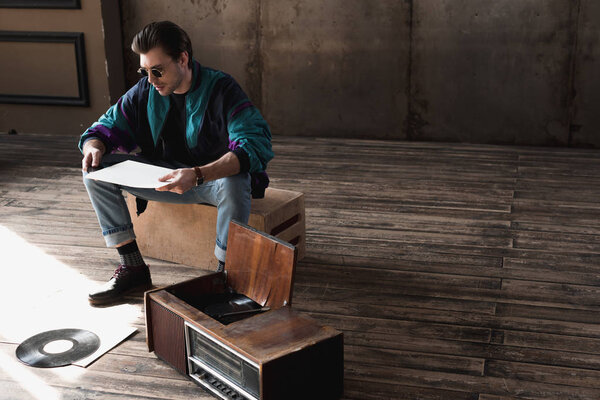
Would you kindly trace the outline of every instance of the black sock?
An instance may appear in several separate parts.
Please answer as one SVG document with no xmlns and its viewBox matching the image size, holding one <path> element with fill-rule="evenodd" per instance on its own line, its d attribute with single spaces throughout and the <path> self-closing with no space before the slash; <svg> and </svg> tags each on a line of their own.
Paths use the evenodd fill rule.
<svg viewBox="0 0 600 400">
<path fill-rule="evenodd" d="M 224 271 L 225 264 L 224 261 L 220 261 L 219 259 L 218 264 L 216 272 L 220 272 Z"/>
<path fill-rule="evenodd" d="M 145 264 L 142 256 L 137 245 L 137 242 L 134 240 L 133 242 L 117 248 L 120 258 L 122 265 L 129 267 L 144 266 Z"/>
</svg>

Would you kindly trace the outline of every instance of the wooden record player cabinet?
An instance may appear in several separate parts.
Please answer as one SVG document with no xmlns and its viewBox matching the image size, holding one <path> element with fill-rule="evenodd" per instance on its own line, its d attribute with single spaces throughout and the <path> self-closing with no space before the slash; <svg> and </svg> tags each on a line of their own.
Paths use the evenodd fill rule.
<svg viewBox="0 0 600 400">
<path fill-rule="evenodd" d="M 291 309 L 293 279 L 297 253 L 294 247 L 273 237 L 233 221 L 230 226 L 226 265 L 227 273 L 213 273 L 173 285 L 147 292 L 145 296 L 147 339 L 149 350 L 221 399 L 237 400 L 338 399 L 343 391 L 343 334 L 330 327 L 320 325 L 313 319 Z M 229 288 L 245 295 L 268 310 L 225 325 L 201 311 L 196 305 L 199 297 L 225 292 Z"/>
</svg>

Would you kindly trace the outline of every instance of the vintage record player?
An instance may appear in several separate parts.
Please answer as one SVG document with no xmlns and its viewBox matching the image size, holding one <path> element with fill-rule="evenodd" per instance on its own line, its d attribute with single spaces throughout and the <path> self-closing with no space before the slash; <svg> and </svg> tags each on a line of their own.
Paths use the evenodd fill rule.
<svg viewBox="0 0 600 400">
<path fill-rule="evenodd" d="M 293 281 L 297 252 L 294 246 L 242 224 L 233 221 L 230 226 L 226 264 L 226 272 L 217 272 L 148 292 L 145 296 L 147 339 L 149 350 L 219 398 L 233 400 L 334 399 L 341 397 L 343 387 L 343 334 L 330 327 L 320 325 L 313 319 L 293 310 L 291 306 Z"/>
</svg>

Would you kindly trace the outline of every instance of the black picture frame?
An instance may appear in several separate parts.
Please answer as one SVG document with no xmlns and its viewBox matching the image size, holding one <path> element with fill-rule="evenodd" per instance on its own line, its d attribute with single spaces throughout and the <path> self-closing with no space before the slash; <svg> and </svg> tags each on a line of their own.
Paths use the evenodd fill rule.
<svg viewBox="0 0 600 400">
<path fill-rule="evenodd" d="M 55 9 L 81 9 L 81 4 L 80 0 L 0 0 L 0 8 L 22 8 Z"/>
<path fill-rule="evenodd" d="M 83 32 L 45 32 L 23 31 L 0 31 L 0 41 L 17 42 L 67 43 L 73 43 L 75 51 L 78 86 L 78 97 L 58 96 L 34 95 L 0 94 L 0 103 L 17 104 L 52 105 L 71 106 L 81 106 L 85 107 L 89 106 L 89 94 L 84 37 Z"/>
</svg>

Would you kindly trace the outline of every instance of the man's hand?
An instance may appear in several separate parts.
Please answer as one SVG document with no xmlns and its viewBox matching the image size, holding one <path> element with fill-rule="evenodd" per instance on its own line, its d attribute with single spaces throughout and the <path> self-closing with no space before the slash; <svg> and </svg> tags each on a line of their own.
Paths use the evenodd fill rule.
<svg viewBox="0 0 600 400">
<path fill-rule="evenodd" d="M 164 182 L 171 180 L 167 185 L 155 189 L 158 191 L 170 191 L 178 194 L 182 194 L 190 189 L 196 185 L 197 179 L 196 174 L 193 168 L 181 168 L 183 169 L 178 169 L 170 173 L 159 178 L 159 181 Z"/>
<path fill-rule="evenodd" d="M 204 182 L 215 180 L 220 178 L 237 174 L 240 170 L 240 164 L 236 155 L 232 152 L 228 152 L 219 159 L 211 163 L 201 166 L 201 171 Z M 160 178 L 159 181 L 164 182 L 170 180 L 170 183 L 155 190 L 159 191 L 169 191 L 182 194 L 196 185 L 197 181 L 197 177 L 194 168 L 178 169 Z"/>
<path fill-rule="evenodd" d="M 102 158 L 103 154 L 105 153 L 106 149 L 102 141 L 96 139 L 92 139 L 87 141 L 84 145 L 83 149 L 82 170 L 87 173 L 89 167 L 98 167 Z"/>
</svg>

